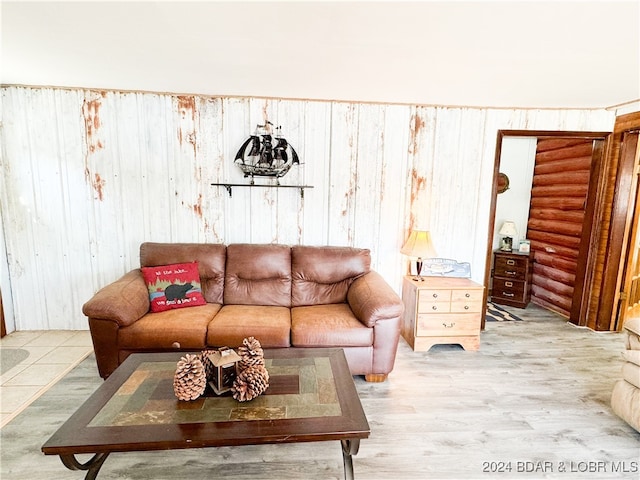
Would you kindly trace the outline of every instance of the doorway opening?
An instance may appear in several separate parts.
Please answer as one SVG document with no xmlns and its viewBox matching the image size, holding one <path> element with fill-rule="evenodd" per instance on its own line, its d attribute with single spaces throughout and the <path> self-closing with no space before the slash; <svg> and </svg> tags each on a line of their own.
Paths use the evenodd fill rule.
<svg viewBox="0 0 640 480">
<path fill-rule="evenodd" d="M 530 250 L 531 274 L 525 286 L 530 290 L 532 302 L 562 315 L 579 326 L 588 304 L 587 287 L 590 281 L 589 275 L 596 258 L 590 246 L 596 234 L 593 228 L 598 213 L 596 208 L 603 172 L 606 132 L 529 131 L 499 130 L 498 134 L 494 170 L 494 184 L 490 214 L 489 236 L 485 276 L 485 284 L 490 292 L 492 285 L 493 252 L 497 250 L 501 240 L 499 232 L 505 222 L 514 222 L 518 238 L 513 239 L 513 251 Z M 500 194 L 500 178 L 508 177 L 509 189 Z"/>
</svg>

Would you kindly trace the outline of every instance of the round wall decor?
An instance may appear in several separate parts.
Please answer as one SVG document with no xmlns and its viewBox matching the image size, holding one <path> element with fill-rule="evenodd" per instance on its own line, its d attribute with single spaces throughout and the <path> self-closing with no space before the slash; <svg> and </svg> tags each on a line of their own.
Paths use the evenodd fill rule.
<svg viewBox="0 0 640 480">
<path fill-rule="evenodd" d="M 497 192 L 499 194 L 503 193 L 507 190 L 509 189 L 509 179 L 507 175 L 503 173 L 499 173 L 498 175 L 498 179 Z"/>
</svg>

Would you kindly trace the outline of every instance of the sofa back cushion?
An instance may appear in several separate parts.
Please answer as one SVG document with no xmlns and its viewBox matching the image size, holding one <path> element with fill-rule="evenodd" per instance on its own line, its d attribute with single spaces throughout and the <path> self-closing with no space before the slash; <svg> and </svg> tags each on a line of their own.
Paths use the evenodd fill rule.
<svg viewBox="0 0 640 480">
<path fill-rule="evenodd" d="M 352 282 L 357 278 L 369 272 L 371 261 L 369 250 L 348 247 L 312 246 L 293 246 L 292 251 L 292 307 L 311 305 L 342 303 L 347 301 L 347 292 Z"/>
<path fill-rule="evenodd" d="M 229 244 L 227 248 L 227 257 L 224 292 L 224 305 L 254 305 L 291 307 L 291 248 L 285 245 L 267 244 Z"/>
<path fill-rule="evenodd" d="M 146 267 L 166 265 L 181 263 L 198 262 L 202 293 L 207 303 L 223 303 L 224 276 L 225 272 L 226 250 L 225 245 L 217 244 L 171 243 L 161 243 L 145 242 L 140 245 L 140 261 L 141 267 Z"/>
</svg>

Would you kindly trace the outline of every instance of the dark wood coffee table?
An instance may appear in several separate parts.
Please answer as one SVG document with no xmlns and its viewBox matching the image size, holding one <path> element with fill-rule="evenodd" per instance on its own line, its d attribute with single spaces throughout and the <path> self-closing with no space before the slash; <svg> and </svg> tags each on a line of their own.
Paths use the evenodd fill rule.
<svg viewBox="0 0 640 480">
<path fill-rule="evenodd" d="M 342 349 L 307 348 L 265 350 L 266 367 L 270 375 L 270 386 L 264 394 L 249 402 L 238 402 L 229 395 L 217 396 L 207 388 L 205 395 L 192 402 L 178 401 L 173 392 L 173 378 L 177 362 L 184 353 L 143 353 L 130 355 L 94 393 L 54 434 L 41 448 L 46 455 L 59 455 L 64 465 L 71 470 L 87 470 L 85 479 L 95 479 L 102 465 L 111 452 L 122 452 L 323 441 L 341 441 L 346 480 L 353 479 L 352 455 L 357 455 L 360 439 L 368 438 L 370 430 Z M 79 463 L 76 454 L 95 454 L 87 463 Z"/>
</svg>

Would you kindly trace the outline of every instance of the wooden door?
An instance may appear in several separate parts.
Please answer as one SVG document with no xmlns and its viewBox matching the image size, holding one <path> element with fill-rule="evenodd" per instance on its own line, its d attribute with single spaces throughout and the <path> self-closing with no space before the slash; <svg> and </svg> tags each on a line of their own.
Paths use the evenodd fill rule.
<svg viewBox="0 0 640 480">
<path fill-rule="evenodd" d="M 626 260 L 623 273 L 622 286 L 619 299 L 619 309 L 617 317 L 617 329 L 621 330 L 626 320 L 635 317 L 640 317 L 640 197 L 640 150 L 638 146 L 638 132 L 629 132 L 624 135 L 621 156 L 634 156 L 633 164 L 634 166 L 631 178 L 631 197 L 635 196 L 635 200 L 629 211 L 627 226 L 628 232 L 628 242 L 626 248 Z"/>
</svg>

